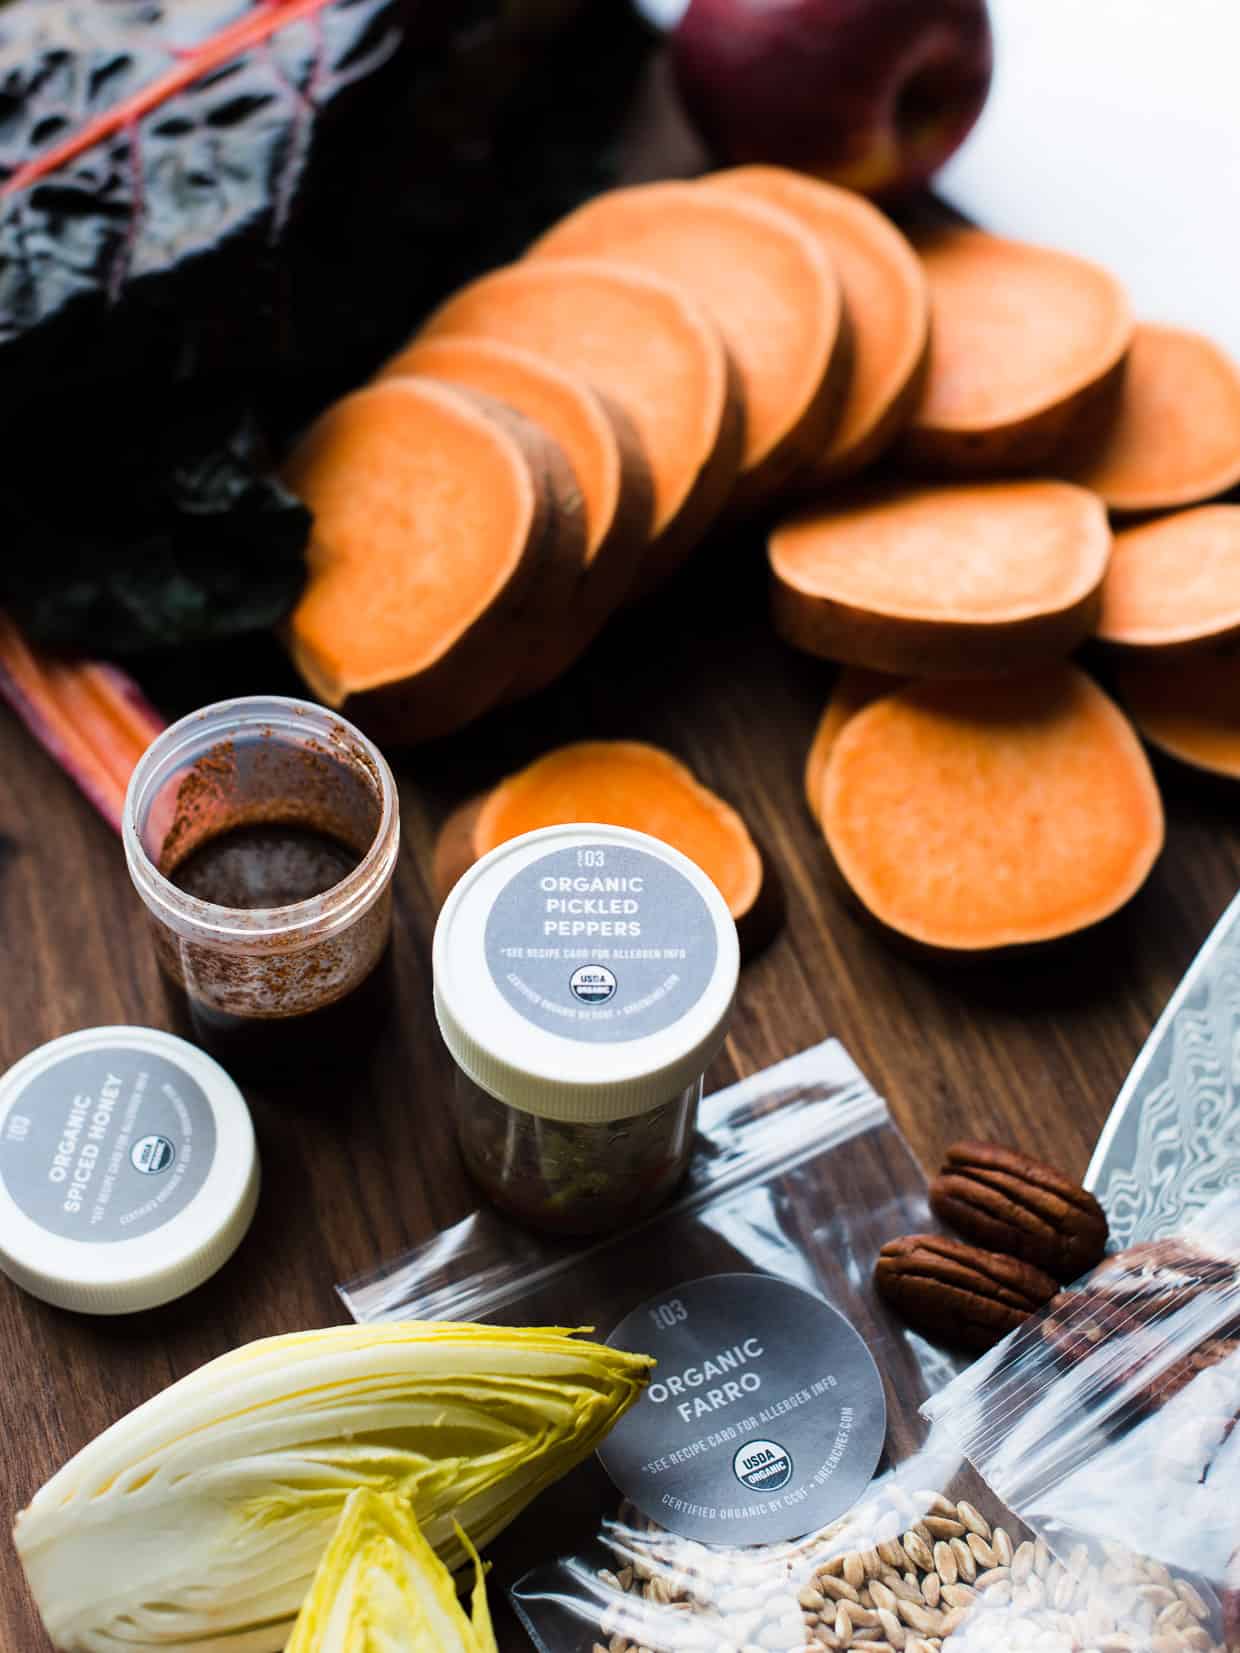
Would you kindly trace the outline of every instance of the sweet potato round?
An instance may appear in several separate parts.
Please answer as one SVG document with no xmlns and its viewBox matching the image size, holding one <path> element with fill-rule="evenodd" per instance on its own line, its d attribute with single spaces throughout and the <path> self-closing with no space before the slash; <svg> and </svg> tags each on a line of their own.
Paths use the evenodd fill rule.
<svg viewBox="0 0 1240 1653">
<path fill-rule="evenodd" d="M 547 435 L 516 412 L 487 398 L 426 380 L 393 379 L 349 395 L 319 417 L 285 464 L 284 478 L 314 512 L 307 586 L 287 625 L 287 641 L 297 668 L 317 696 L 389 741 L 412 742 L 450 733 L 490 708 L 528 662 L 536 615 L 549 608 L 561 614 L 580 564 L 585 527 L 567 460 Z"/>
<path fill-rule="evenodd" d="M 1145 881 L 1163 845 L 1164 827 L 1160 796 L 1144 752 L 1126 717 L 1092 681 L 1070 665 L 1055 665 L 1033 673 L 978 682 L 955 681 L 909 685 L 859 711 L 841 731 L 827 764 L 821 796 L 823 833 L 835 865 L 863 909 L 896 938 L 958 958 L 969 958 L 1064 938 L 1095 924 L 1124 906 Z"/>
<path fill-rule="evenodd" d="M 851 334 L 851 372 L 841 418 L 822 451 L 792 483 L 809 487 L 834 483 L 863 469 L 891 443 L 911 416 L 921 394 L 929 347 L 929 303 L 924 271 L 911 244 L 881 211 L 857 193 L 782 167 L 752 165 L 708 175 L 701 186 L 765 200 L 794 216 L 819 242 L 838 272 Z"/>
<path fill-rule="evenodd" d="M 904 679 L 858 667 L 844 667 L 839 674 L 815 730 L 804 768 L 804 790 L 810 812 L 816 821 L 820 820 L 822 784 L 828 760 L 840 733 L 852 716 L 877 699 L 901 686 Z"/>
<path fill-rule="evenodd" d="M 938 476 L 977 476 L 1037 469 L 1070 442 L 1085 440 L 1114 409 L 1135 324 L 1125 290 L 1110 274 L 1086 259 L 954 225 L 917 240 L 929 283 L 931 310 L 930 366 L 923 396 L 901 444 L 908 461 Z"/>
<path fill-rule="evenodd" d="M 1057 468 L 1099 494 L 1114 513 L 1131 514 L 1186 507 L 1213 498 L 1240 483 L 1240 368 L 1226 352 L 1203 335 L 1180 328 L 1143 323 L 1137 326 L 1129 353 L 1116 417 L 1083 454 L 1063 456 Z"/>
<path fill-rule="evenodd" d="M 1240 656 L 1233 654 L 1205 654 L 1186 659 L 1147 658 L 1119 668 L 1117 685 L 1122 701 L 1146 741 L 1158 752 L 1200 775 L 1231 781 L 1240 780 Z"/>
<path fill-rule="evenodd" d="M 473 861 L 507 839 L 539 827 L 574 822 L 596 822 L 631 827 L 671 843 L 701 866 L 720 888 L 736 923 L 743 956 L 750 959 L 771 941 L 782 926 L 785 913 L 782 886 L 776 872 L 735 810 L 698 782 L 686 765 L 657 747 L 634 741 L 586 741 L 558 748 L 503 781 L 490 794 L 469 800 L 452 813 L 442 827 L 434 852 L 433 881 L 440 901 Z"/>
<path fill-rule="evenodd" d="M 1097 636 L 1113 649 L 1176 652 L 1215 646 L 1240 634 L 1240 505 L 1202 506 L 1117 533 L 1112 559 L 1103 587 Z"/>
<path fill-rule="evenodd" d="M 653 475 L 654 513 L 652 536 L 638 577 L 646 590 L 680 566 L 715 519 L 733 489 L 741 462 L 744 416 L 738 381 L 718 330 L 700 306 L 675 285 L 649 273 L 601 260 L 543 260 L 507 266 L 477 279 L 444 302 L 421 329 L 424 339 L 464 334 L 506 341 L 524 348 L 581 377 L 619 406 L 632 422 Z"/>
<path fill-rule="evenodd" d="M 732 807 L 699 783 L 687 766 L 657 747 L 637 741 L 585 741 L 557 748 L 499 784 L 485 801 L 475 824 L 475 846 L 479 856 L 520 834 L 546 826 L 585 821 L 636 828 L 675 846 L 696 862 L 714 880 L 735 918 L 755 902 L 762 877 L 761 857 L 741 817 Z"/>
<path fill-rule="evenodd" d="M 986 674 L 1020 669 L 1034 660 L 1069 654 L 1094 628 L 1112 540 L 1104 508 L 1096 497 L 1070 484 L 1046 480 L 867 489 L 797 514 L 775 529 L 769 543 L 774 624 L 786 641 L 807 652 L 888 673 L 908 675 Z"/>
<path fill-rule="evenodd" d="M 718 326 L 741 378 L 745 405 L 745 445 L 735 502 L 747 507 L 768 498 L 798 469 L 819 457 L 839 420 L 849 375 L 850 349 L 838 277 L 818 238 L 785 211 L 763 201 L 683 183 L 653 183 L 612 191 L 594 198 L 547 231 L 528 252 L 526 258 L 599 257 L 633 265 L 673 281 L 702 306 Z"/>
<path fill-rule="evenodd" d="M 467 387 L 506 402 L 547 431 L 567 457 L 582 494 L 586 528 L 582 562 L 565 616 L 549 614 L 531 653 L 529 665 L 509 691 L 510 695 L 533 693 L 558 677 L 583 653 L 625 597 L 634 580 L 648 544 L 653 500 L 652 476 L 631 423 L 618 407 L 608 404 L 585 381 L 526 350 L 494 340 L 450 336 L 439 339 L 415 340 L 385 365 L 378 377 L 423 376 Z"/>
</svg>

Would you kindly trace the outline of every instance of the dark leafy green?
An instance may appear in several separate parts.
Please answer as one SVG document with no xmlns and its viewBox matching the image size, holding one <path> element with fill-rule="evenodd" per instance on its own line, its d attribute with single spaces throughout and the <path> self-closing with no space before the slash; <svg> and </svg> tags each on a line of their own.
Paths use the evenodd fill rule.
<svg viewBox="0 0 1240 1653">
<path fill-rule="evenodd" d="M 0 513 L 6 521 L 6 558 L 0 577 L 3 602 L 39 642 L 62 646 L 84 643 L 106 656 L 124 656 L 151 646 L 180 646 L 270 627 L 281 620 L 302 586 L 309 512 L 265 472 L 266 449 L 252 414 L 216 409 L 187 413 L 172 421 L 155 446 L 129 451 L 96 446 L 80 455 L 73 489 L 60 485 L 50 466 L 38 487 L 28 472 L 21 487 L 0 486 Z"/>
<path fill-rule="evenodd" d="M 0 411 L 0 598 L 37 639 L 119 654 L 228 637 L 267 626 L 296 599 L 308 517 L 266 473 L 288 439 L 333 396 L 363 380 L 453 282 L 508 256 L 556 215 L 613 177 L 618 120 L 649 43 L 625 0 L 458 0 L 450 6 L 392 0 L 12 0 L 0 10 L 0 361 L 6 393 Z M 269 38 L 215 61 L 213 42 L 259 23 Z M 89 142 L 38 177 L 28 169 L 84 128 Z M 118 122 L 116 111 L 162 82 L 167 93 Z"/>
<path fill-rule="evenodd" d="M 19 0 L 0 14 L 0 81 L 4 89 L 0 168 L 11 183 L 0 218 L 0 364 L 37 329 L 44 363 L 76 375 L 82 347 L 104 350 L 113 359 L 134 340 L 158 353 L 160 372 L 180 375 L 188 351 L 203 351 L 209 321 L 232 316 L 233 349 L 250 329 L 265 331 L 264 303 L 279 264 L 273 253 L 296 214 L 333 127 L 367 82 L 389 68 L 403 41 L 397 0 L 288 0 L 256 7 L 241 0 Z M 238 267 L 264 284 L 209 301 L 195 261 L 209 256 L 217 282 L 234 252 Z M 90 129 L 99 121 L 94 142 L 49 171 L 63 141 Z M 264 34 L 250 50 L 229 57 L 239 24 Z"/>
</svg>

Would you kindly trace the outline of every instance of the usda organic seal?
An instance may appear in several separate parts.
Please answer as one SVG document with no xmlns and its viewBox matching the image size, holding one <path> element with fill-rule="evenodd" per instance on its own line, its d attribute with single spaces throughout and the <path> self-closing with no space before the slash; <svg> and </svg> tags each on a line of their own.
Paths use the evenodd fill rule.
<svg viewBox="0 0 1240 1653">
<path fill-rule="evenodd" d="M 767 1440 L 758 1440 L 739 1447 L 733 1459 L 733 1473 L 742 1484 L 752 1489 L 762 1491 L 778 1491 L 790 1482 L 793 1472 L 793 1460 L 788 1451 L 779 1443 Z"/>
<path fill-rule="evenodd" d="M 743 1545 L 796 1538 L 826 1524 L 849 1508 L 863 1493 L 877 1466 L 885 1438 L 885 1402 L 881 1379 L 866 1346 L 848 1321 L 822 1299 L 786 1281 L 764 1274 L 727 1274 L 694 1280 L 659 1294 L 628 1315 L 609 1337 L 610 1344 L 651 1353 L 658 1363 L 649 1387 L 600 1448 L 600 1460 L 616 1485 L 643 1513 L 677 1534 L 707 1542 Z"/>
<path fill-rule="evenodd" d="M 617 986 L 617 978 L 609 968 L 600 965 L 582 966 L 574 971 L 570 979 L 570 988 L 576 998 L 585 1003 L 604 1003 L 614 996 Z"/>
<path fill-rule="evenodd" d="M 130 1160 L 135 1170 L 145 1175 L 158 1175 L 171 1167 L 176 1157 L 175 1145 L 165 1136 L 153 1134 L 141 1138 L 130 1151 Z"/>
</svg>

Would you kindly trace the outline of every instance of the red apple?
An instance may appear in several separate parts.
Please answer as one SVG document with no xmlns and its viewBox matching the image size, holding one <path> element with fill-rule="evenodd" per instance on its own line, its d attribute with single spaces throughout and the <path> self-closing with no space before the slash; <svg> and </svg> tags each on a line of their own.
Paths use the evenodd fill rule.
<svg viewBox="0 0 1240 1653">
<path fill-rule="evenodd" d="M 983 107 L 992 72 L 992 42 L 985 0 L 690 0 L 670 39 L 676 76 L 687 110 L 720 161 L 782 163 L 872 195 L 890 196 L 920 186 L 962 142 Z"/>
</svg>

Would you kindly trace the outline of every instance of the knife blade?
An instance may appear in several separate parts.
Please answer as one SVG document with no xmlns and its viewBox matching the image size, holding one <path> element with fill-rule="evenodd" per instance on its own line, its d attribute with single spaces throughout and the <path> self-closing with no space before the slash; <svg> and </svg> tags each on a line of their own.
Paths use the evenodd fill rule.
<svg viewBox="0 0 1240 1653">
<path fill-rule="evenodd" d="M 1106 1208 L 1115 1247 L 1168 1236 L 1224 1189 L 1240 1187 L 1240 898 L 1238 894 L 1223 914 L 1170 999 L 1122 1086 L 1085 1175 L 1085 1184 Z"/>
</svg>

